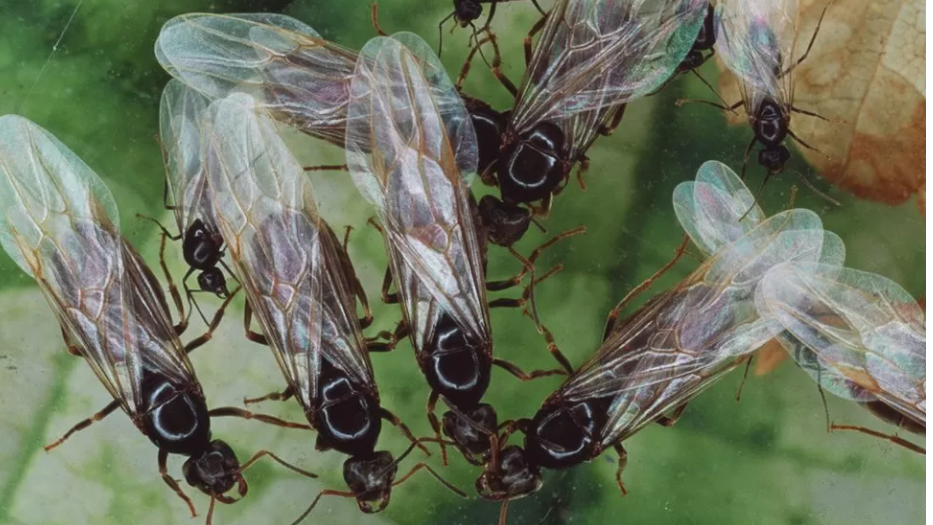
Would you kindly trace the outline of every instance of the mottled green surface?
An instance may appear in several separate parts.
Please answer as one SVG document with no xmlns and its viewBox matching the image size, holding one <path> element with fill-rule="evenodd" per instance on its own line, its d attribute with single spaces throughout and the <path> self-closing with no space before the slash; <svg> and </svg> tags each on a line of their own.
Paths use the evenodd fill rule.
<svg viewBox="0 0 933 525">
<path fill-rule="evenodd" d="M 922 457 L 862 435 L 827 435 L 817 389 L 803 373 L 787 362 L 775 374 L 750 378 L 739 405 L 733 399 L 741 374 L 734 374 L 693 402 L 675 428 L 649 427 L 629 441 L 628 497 L 620 499 L 613 481 L 614 456 L 548 476 L 540 494 L 512 504 L 509 524 L 563 523 L 830 524 L 913 524 L 922 521 L 925 468 Z M 163 170 L 156 141 L 158 96 L 167 78 L 150 53 L 160 25 L 185 10 L 247 11 L 274 4 L 340 43 L 359 48 L 373 33 L 365 3 L 302 0 L 286 2 L 84 0 L 73 19 L 75 0 L 0 1 L 0 114 L 20 112 L 56 134 L 106 180 L 121 206 L 124 231 L 153 265 L 157 260 L 156 230 L 133 217 L 136 212 L 170 219 L 160 207 Z M 157 479 L 155 449 L 119 412 L 49 454 L 40 447 L 109 401 L 106 392 L 80 360 L 67 356 L 52 318 L 37 289 L 6 257 L 0 261 L 0 524 L 193 524 L 181 502 Z M 594 146 L 586 193 L 572 185 L 559 199 L 547 226 L 554 232 L 586 223 L 590 233 L 555 247 L 540 260 L 543 268 L 562 260 L 567 269 L 538 290 L 541 315 L 573 362 L 578 364 L 598 346 L 606 312 L 631 288 L 670 258 L 682 235 L 670 209 L 671 190 L 711 157 L 737 167 L 750 132 L 746 127 L 728 128 L 718 111 L 704 106 L 674 107 L 676 97 L 708 95 L 698 82 L 685 78 L 671 84 L 664 94 L 632 105 L 618 133 Z M 214 523 L 289 524 L 322 487 L 342 488 L 340 454 L 313 452 L 314 435 L 237 420 L 216 420 L 214 434 L 231 442 L 242 458 L 264 447 L 323 475 L 316 483 L 267 464 L 250 470 L 250 498 L 235 506 L 219 506 Z M 924 288 L 924 225 L 912 203 L 893 209 L 828 190 L 845 205 L 833 210 L 804 188 L 795 204 L 816 209 L 849 246 L 849 266 L 883 273 L 918 297 Z M 242 398 L 281 388 L 281 378 L 267 349 L 243 341 L 238 303 L 213 342 L 192 357 L 213 406 L 240 405 Z M 476 499 L 459 500 L 425 475 L 395 491 L 390 509 L 379 517 L 362 516 L 349 500 L 327 500 L 306 523 L 495 523 L 499 506 Z M 370 295 L 376 299 L 385 262 L 378 234 L 363 225 L 369 213 L 344 175 L 321 173 L 313 179 L 323 215 L 336 227 L 355 225 L 351 253 Z M 406 343 L 395 354 L 373 357 L 385 404 L 421 435 L 429 431 L 423 409 L 427 391 Z M 494 311 L 495 352 L 529 369 L 554 366 L 531 324 L 516 311 Z M 448 13 L 448 1 L 382 1 L 382 24 L 387 31 L 416 30 L 435 43 L 437 21 Z M 497 370 L 488 398 L 504 418 L 530 416 L 558 380 L 522 384 Z M 496 21 L 506 56 L 506 74 L 517 80 L 522 73 L 521 38 L 537 17 L 530 5 L 500 5 Z M 467 88 L 504 108 L 510 99 L 478 62 Z M 292 137 L 303 161 L 309 164 L 340 162 L 342 152 L 303 137 Z M 832 419 L 892 431 L 855 405 L 829 399 Z M 763 203 L 769 214 L 786 205 L 793 176 L 770 182 Z M 465 51 L 467 32 L 445 35 L 445 63 L 455 72 Z M 478 471 L 458 459 L 443 474 L 470 492 Z M 517 264 L 503 251 L 491 252 L 490 276 L 505 276 L 517 271 Z M 673 284 L 696 264 L 687 259 L 661 280 L 658 289 Z M 377 305 L 378 327 L 392 327 L 398 308 Z M 380 446 L 399 452 L 406 442 L 387 427 Z M 261 409 L 300 420 L 298 406 L 269 404 Z M 520 247 L 526 253 L 544 237 L 535 232 Z M 183 271 L 179 252 L 169 254 L 177 276 Z M 194 501 L 203 514 L 208 501 L 198 493 Z M 175 458 L 169 468 L 179 478 L 181 461 Z M 762 180 L 760 170 L 752 170 L 752 185 Z M 708 64 L 703 74 L 714 79 L 716 69 Z"/>
</svg>

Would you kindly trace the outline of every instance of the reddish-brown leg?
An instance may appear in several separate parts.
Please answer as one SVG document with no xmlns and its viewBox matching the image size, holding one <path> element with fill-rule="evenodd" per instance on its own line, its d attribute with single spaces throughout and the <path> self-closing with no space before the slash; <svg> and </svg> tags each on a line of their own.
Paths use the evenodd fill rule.
<svg viewBox="0 0 933 525">
<path fill-rule="evenodd" d="M 448 459 L 445 442 L 442 438 L 440 423 L 435 413 L 436 405 L 440 395 L 434 390 L 432 389 L 426 405 L 426 411 L 429 422 L 440 446 L 442 461 L 442 465 L 446 467 L 448 464 Z M 469 422 L 469 417 L 464 419 Z"/>
<path fill-rule="evenodd" d="M 222 407 L 213 409 L 208 412 L 211 417 L 237 417 L 245 419 L 254 420 L 272 425 L 295 429 L 312 430 L 309 425 L 301 423 L 296 423 L 288 421 L 272 416 L 250 412 L 236 407 Z"/>
<path fill-rule="evenodd" d="M 164 450 L 160 449 L 158 455 L 158 464 L 159 472 L 163 480 L 188 506 L 193 518 L 197 516 L 195 508 L 191 500 L 184 492 L 172 476 L 170 476 L 167 470 L 167 461 L 168 453 Z"/>
<path fill-rule="evenodd" d="M 227 307 L 240 290 L 239 285 L 224 301 L 214 315 L 208 326 L 208 330 L 202 335 L 185 345 L 185 349 L 186 353 L 190 353 L 197 348 L 205 344 L 211 340 L 213 333 L 216 330 L 220 323 Z"/>
<path fill-rule="evenodd" d="M 249 468 L 264 457 L 268 457 L 292 471 L 310 478 L 318 478 L 318 475 L 312 472 L 299 468 L 284 460 L 268 450 L 260 450 L 254 454 L 251 458 L 240 467 L 239 472 L 243 472 Z"/>
<path fill-rule="evenodd" d="M 615 475 L 618 487 L 622 496 L 626 496 L 628 492 L 622 480 L 622 473 L 627 464 L 627 452 L 621 443 L 618 443 L 613 447 L 619 456 L 617 469 Z"/>
<path fill-rule="evenodd" d="M 567 372 L 563 369 L 535 370 L 528 372 L 524 371 L 516 365 L 508 361 L 498 358 L 494 358 L 492 364 L 501 368 L 509 373 L 521 381 L 528 381 L 542 377 L 557 375 L 567 375 Z"/>
<path fill-rule="evenodd" d="M 378 36 L 388 36 L 388 34 L 383 31 L 379 23 L 378 16 L 378 4 L 374 2 L 371 7 L 371 19 L 373 27 L 376 32 Z"/>
<path fill-rule="evenodd" d="M 245 405 L 257 403 L 265 401 L 285 401 L 292 398 L 295 393 L 294 389 L 289 385 L 283 392 L 274 392 L 255 398 L 244 398 L 243 402 Z"/>
<path fill-rule="evenodd" d="M 393 413 L 384 408 L 380 407 L 380 416 L 387 421 L 399 429 L 402 434 L 412 443 L 424 452 L 429 457 L 431 454 L 426 447 L 417 440 L 406 425 Z"/>
<path fill-rule="evenodd" d="M 676 408 L 669 416 L 662 415 L 655 421 L 662 426 L 669 428 L 675 425 L 682 415 L 687 406 L 687 403 L 684 403 Z"/>
<path fill-rule="evenodd" d="M 267 338 L 262 334 L 255 332 L 251 329 L 251 323 L 252 311 L 249 303 L 247 300 L 244 310 L 244 325 L 246 338 L 251 341 L 267 346 L 268 344 Z"/>
<path fill-rule="evenodd" d="M 45 451 L 49 451 L 60 445 L 72 435 L 77 432 L 87 428 L 95 422 L 100 421 L 120 407 L 119 401 L 114 400 L 109 403 L 101 410 L 94 414 L 90 417 L 81 421 L 66 432 L 62 437 L 50 444 L 44 447 Z"/>
<path fill-rule="evenodd" d="M 831 431 L 843 430 L 844 431 L 856 431 L 882 439 L 886 440 L 923 455 L 925 455 L 925 449 L 914 444 L 895 435 L 884 434 L 884 433 L 860 426 L 831 424 Z"/>
</svg>

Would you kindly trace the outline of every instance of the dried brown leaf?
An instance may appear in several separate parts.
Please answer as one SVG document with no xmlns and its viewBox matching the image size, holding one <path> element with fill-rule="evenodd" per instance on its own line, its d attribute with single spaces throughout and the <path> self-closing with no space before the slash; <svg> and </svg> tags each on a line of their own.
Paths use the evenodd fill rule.
<svg viewBox="0 0 933 525">
<path fill-rule="evenodd" d="M 795 106 L 831 118 L 831 123 L 803 115 L 794 115 L 791 127 L 798 136 L 832 158 L 828 159 L 818 153 L 798 147 L 799 152 L 830 181 L 860 197 L 895 205 L 906 201 L 912 194 L 921 192 L 919 206 L 925 214 L 925 7 L 924 0 L 836 0 L 828 9 L 815 44 L 807 59 L 796 70 Z M 807 43 L 825 4 L 825 0 L 800 0 L 800 40 Z M 730 102 L 739 98 L 735 77 L 727 74 L 721 76 L 720 87 L 723 97 Z M 731 123 L 746 122 L 744 115 L 729 118 Z"/>
</svg>

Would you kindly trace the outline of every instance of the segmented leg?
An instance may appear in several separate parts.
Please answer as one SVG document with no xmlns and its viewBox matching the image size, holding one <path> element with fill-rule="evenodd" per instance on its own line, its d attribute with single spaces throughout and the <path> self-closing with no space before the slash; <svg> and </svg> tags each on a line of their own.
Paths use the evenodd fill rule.
<svg viewBox="0 0 933 525">
<path fill-rule="evenodd" d="M 501 368 L 509 373 L 521 381 L 528 381 L 542 377 L 557 375 L 567 375 L 567 372 L 563 369 L 535 370 L 528 372 L 524 371 L 516 365 L 508 361 L 498 358 L 494 358 L 492 364 Z"/>
<path fill-rule="evenodd" d="M 211 410 L 207 413 L 212 417 L 237 417 L 250 420 L 254 420 L 273 425 L 288 428 L 308 430 L 313 430 L 309 425 L 301 423 L 296 423 L 288 421 L 272 416 L 250 412 L 236 407 L 220 407 Z"/>
<path fill-rule="evenodd" d="M 76 432 L 83 430 L 87 428 L 94 423 L 100 421 L 120 407 L 119 400 L 114 400 L 109 403 L 101 410 L 94 414 L 90 417 L 83 420 L 75 425 L 65 433 L 62 437 L 50 444 L 44 447 L 45 451 L 50 451 L 60 445 Z"/>
<path fill-rule="evenodd" d="M 68 353 L 74 356 L 79 357 L 83 357 L 81 350 L 72 342 L 65 329 L 62 325 L 59 325 L 63 339 L 67 349 Z"/>
<path fill-rule="evenodd" d="M 398 428 L 401 433 L 413 444 L 423 451 L 428 456 L 432 455 L 427 448 L 416 439 L 409 429 L 396 415 L 384 408 L 380 406 L 380 415 L 382 418 Z"/>
<path fill-rule="evenodd" d="M 399 342 L 409 335 L 407 324 L 402 320 L 397 325 L 393 333 L 385 332 L 380 332 L 376 337 L 367 339 L 367 349 L 371 352 L 379 352 L 381 353 L 393 351 Z M 379 341 L 379 338 L 387 339 L 384 341 Z"/>
<path fill-rule="evenodd" d="M 193 518 L 197 516 L 195 508 L 191 500 L 184 492 L 172 476 L 167 472 L 167 462 L 168 452 L 164 450 L 160 449 L 158 455 L 158 462 L 159 472 L 163 480 L 187 505 Z"/>
<path fill-rule="evenodd" d="M 348 165 L 344 164 L 339 165 L 322 165 L 306 167 L 303 167 L 303 170 L 307 172 L 318 171 L 349 171 Z"/>
<path fill-rule="evenodd" d="M 292 471 L 304 476 L 311 478 L 318 478 L 318 475 L 312 472 L 299 468 L 284 460 L 268 450 L 259 450 L 246 462 L 241 466 L 239 471 L 242 473 L 264 457 L 268 457 Z"/>
<path fill-rule="evenodd" d="M 685 252 L 689 242 L 689 236 L 685 235 L 683 240 L 677 249 L 673 258 L 654 274 L 628 293 L 609 313 L 603 339 L 604 341 L 614 331 L 616 323 L 621 312 L 637 296 L 652 286 L 654 282 L 670 269 L 680 258 Z"/>
<path fill-rule="evenodd" d="M 831 424 L 831 431 L 843 430 L 844 431 L 856 431 L 882 439 L 886 440 L 923 455 L 925 455 L 925 449 L 914 444 L 895 435 L 884 434 L 884 433 L 860 426 Z"/>
<path fill-rule="evenodd" d="M 547 20 L 547 14 L 542 14 L 542 16 L 531 28 L 523 41 L 523 45 L 526 67 L 530 65 L 533 55 L 532 40 L 535 35 L 542 30 Z"/>
<path fill-rule="evenodd" d="M 675 425 L 682 415 L 687 406 L 688 403 L 684 403 L 675 409 L 670 416 L 666 416 L 662 415 L 655 421 L 662 426 L 669 428 Z"/>
<path fill-rule="evenodd" d="M 814 147 L 805 142 L 796 135 L 792 130 L 788 129 L 788 135 L 797 143 L 805 148 L 818 153 L 828 160 L 831 160 L 832 157 L 826 154 Z"/>
<path fill-rule="evenodd" d="M 811 50 L 819 31 L 827 10 L 832 3 L 832 0 L 830 0 L 824 7 L 821 13 L 820 17 L 805 51 L 797 60 L 796 62 L 787 69 L 781 72 L 778 78 L 782 78 L 791 72 L 807 58 Z"/>
<path fill-rule="evenodd" d="M 739 101 L 730 106 L 711 101 L 700 99 L 694 99 L 678 99 L 676 102 L 677 107 L 682 106 L 687 103 L 698 103 L 712 106 L 727 112 L 733 112 L 744 104 L 744 100 Z"/>
<path fill-rule="evenodd" d="M 582 226 L 563 232 L 546 241 L 533 250 L 527 258 L 522 258 L 516 251 L 511 253 L 522 262 L 523 266 L 519 273 L 508 279 L 497 281 L 487 281 L 486 288 L 490 291 L 501 291 L 515 286 L 519 284 L 526 274 L 534 270 L 534 263 L 543 251 L 561 240 L 586 232 L 586 226 Z"/>
<path fill-rule="evenodd" d="M 622 473 L 627 464 L 627 452 L 621 443 L 618 443 L 613 446 L 619 457 L 615 478 L 619 489 L 622 496 L 624 496 L 628 493 L 622 480 Z"/>
<path fill-rule="evenodd" d="M 264 335 L 254 331 L 251 328 L 252 308 L 247 300 L 244 310 L 244 321 L 245 335 L 248 340 L 264 345 L 268 346 L 268 340 Z"/>
<path fill-rule="evenodd" d="M 267 401 L 285 401 L 292 398 L 295 394 L 295 392 L 292 386 L 289 386 L 281 392 L 274 392 L 255 398 L 244 398 L 243 402 L 246 405 Z"/>
<path fill-rule="evenodd" d="M 374 29 L 379 36 L 388 36 L 388 34 L 383 31 L 379 23 L 378 16 L 378 4 L 374 2 L 371 7 L 371 21 Z"/>
<path fill-rule="evenodd" d="M 436 405 L 439 398 L 439 394 L 433 388 L 429 395 L 426 407 L 426 413 L 430 424 L 440 446 L 441 451 L 442 465 L 446 467 L 448 464 L 448 457 L 445 442 L 442 438 L 440 423 L 435 413 Z M 465 421 L 470 421 L 470 419 L 466 417 Z"/>
<path fill-rule="evenodd" d="M 185 345 L 185 349 L 186 353 L 189 353 L 210 341 L 214 332 L 218 327 L 229 304 L 240 290 L 239 285 L 224 301 L 214 315 L 208 326 L 207 332 Z"/>
</svg>

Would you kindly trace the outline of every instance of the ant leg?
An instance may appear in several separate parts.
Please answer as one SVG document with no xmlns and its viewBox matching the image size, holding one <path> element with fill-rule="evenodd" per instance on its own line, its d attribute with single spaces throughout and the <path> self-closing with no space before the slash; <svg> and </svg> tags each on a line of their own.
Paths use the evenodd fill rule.
<svg viewBox="0 0 933 525">
<path fill-rule="evenodd" d="M 788 129 L 788 134 L 795 142 L 804 147 L 821 155 L 829 161 L 833 158 L 814 147 L 805 142 L 796 135 L 792 130 Z"/>
<path fill-rule="evenodd" d="M 744 158 L 742 167 L 740 175 L 740 180 L 744 181 L 745 177 L 746 170 L 749 158 L 753 147 L 757 140 L 757 138 L 753 136 L 746 149 L 744 154 Z M 757 198 L 755 202 L 757 204 Z"/>
<path fill-rule="evenodd" d="M 186 344 L 184 349 L 187 354 L 211 340 L 213 333 L 219 325 L 222 319 L 226 309 L 229 304 L 239 291 L 241 287 L 237 287 L 224 301 L 214 315 L 214 316 L 208 325 L 208 330 L 202 335 Z"/>
<path fill-rule="evenodd" d="M 694 75 L 714 94 L 725 107 L 730 107 L 726 101 L 722 97 L 719 93 L 696 69 L 692 69 L 691 72 Z M 737 108 L 733 105 L 729 111 L 734 114 L 737 114 L 735 110 Z M 714 54 L 710 54 L 703 60 L 704 64 Z"/>
<path fill-rule="evenodd" d="M 499 298 L 489 302 L 489 308 L 519 308 L 525 306 L 529 301 L 531 293 L 531 284 L 525 288 L 520 298 Z M 541 276 L 535 278 L 534 283 L 536 285 L 564 269 L 564 265 L 560 263 L 553 267 Z"/>
<path fill-rule="evenodd" d="M 246 470 L 262 458 L 267 456 L 281 465 L 297 473 L 310 478 L 318 478 L 318 475 L 295 466 L 283 460 L 273 453 L 267 450 L 260 450 L 253 455 L 249 460 L 242 464 L 239 470 L 241 473 Z"/>
<path fill-rule="evenodd" d="M 102 409 L 88 418 L 83 420 L 75 425 L 65 433 L 62 437 L 50 444 L 44 447 L 45 451 L 47 452 L 59 446 L 76 432 L 86 429 L 95 422 L 100 421 L 120 407 L 119 400 L 113 400 Z"/>
<path fill-rule="evenodd" d="M 438 441 L 441 450 L 442 464 L 445 468 L 448 464 L 448 457 L 446 449 L 445 442 L 442 438 L 441 430 L 441 426 L 435 413 L 437 402 L 439 398 L 439 394 L 436 390 L 432 389 L 426 405 L 426 413 L 430 424 Z"/>
<path fill-rule="evenodd" d="M 709 105 L 715 107 L 724 111 L 733 112 L 744 104 L 744 100 L 739 101 L 730 106 L 702 99 L 678 99 L 675 104 L 680 107 L 687 103 L 699 103 Z"/>
<path fill-rule="evenodd" d="M 796 62 L 787 69 L 780 73 L 778 78 L 782 78 L 791 72 L 805 60 L 811 50 L 819 31 L 826 12 L 833 1 L 829 0 L 822 10 L 820 17 L 805 51 Z"/>
<path fill-rule="evenodd" d="M 795 113 L 802 114 L 802 115 L 814 117 L 827 122 L 838 122 L 834 120 L 823 116 L 815 112 L 801 109 L 791 106 L 790 110 Z"/>
<path fill-rule="evenodd" d="M 399 429 L 400 432 L 413 444 L 423 451 L 428 456 L 432 455 L 427 448 L 412 434 L 410 430 L 396 415 L 384 408 L 380 407 L 380 417 Z"/>
<path fill-rule="evenodd" d="M 495 38 L 491 32 L 488 32 L 488 36 L 481 40 L 478 40 L 471 48 L 460 70 L 455 86 L 458 92 L 462 91 L 462 86 L 465 81 L 468 74 L 471 69 L 472 60 L 478 51 L 482 55 L 480 48 L 484 44 L 491 41 Z M 498 52 L 497 45 L 494 49 Z"/>
<path fill-rule="evenodd" d="M 541 325 L 546 342 L 549 351 L 567 373 L 568 375 L 572 375 L 574 371 L 568 360 L 559 349 L 551 332 L 543 325 Z"/>
<path fill-rule="evenodd" d="M 374 2 L 371 7 L 371 18 L 372 24 L 378 36 L 388 36 L 388 34 L 383 31 L 379 23 L 378 18 L 378 4 Z"/>
<path fill-rule="evenodd" d="M 607 322 L 603 340 L 607 339 L 614 330 L 616 323 L 621 312 L 634 298 L 652 286 L 654 282 L 671 268 L 682 256 L 685 252 L 689 242 L 689 236 L 685 235 L 683 240 L 679 247 L 676 249 L 674 257 L 661 268 L 631 291 L 612 309 L 607 317 Z"/>
<path fill-rule="evenodd" d="M 252 310 L 248 300 L 244 309 L 244 325 L 246 338 L 251 341 L 268 346 L 268 341 L 265 335 L 252 331 L 251 326 Z"/>
<path fill-rule="evenodd" d="M 173 241 L 177 241 L 182 239 L 182 233 L 175 234 L 171 234 L 157 219 L 137 213 L 136 216 L 137 218 L 150 221 L 157 225 L 164 235 L 165 235 Z M 168 209 L 174 209 L 173 207 Z"/>
<path fill-rule="evenodd" d="M 305 172 L 320 171 L 349 171 L 348 165 L 344 164 L 339 165 L 322 165 L 306 167 L 302 167 Z"/>
<path fill-rule="evenodd" d="M 688 403 L 683 403 L 674 410 L 670 416 L 666 416 L 662 415 L 655 421 L 659 424 L 667 428 L 674 426 L 679 419 L 686 408 Z"/>
<path fill-rule="evenodd" d="M 80 349 L 72 342 L 65 329 L 63 325 L 59 325 L 60 327 L 61 333 L 68 352 L 70 354 L 77 357 L 84 357 Z"/>
<path fill-rule="evenodd" d="M 191 513 L 192 517 L 196 517 L 197 515 L 193 504 L 189 497 L 185 494 L 173 477 L 168 474 L 167 467 L 167 462 L 168 452 L 163 449 L 160 449 L 158 455 L 158 462 L 159 472 L 163 480 L 188 506 Z"/>
<path fill-rule="evenodd" d="M 541 18 L 533 25 L 526 36 L 523 41 L 523 45 L 526 67 L 530 65 L 533 55 L 532 40 L 535 35 L 542 30 L 548 18 L 547 14 L 542 14 Z"/>
<path fill-rule="evenodd" d="M 628 492 L 626 489 L 622 480 L 622 473 L 627 464 L 627 452 L 621 443 L 618 443 L 613 446 L 619 456 L 617 469 L 615 475 L 617 484 L 622 496 L 626 496 Z"/>
<path fill-rule="evenodd" d="M 524 371 L 516 365 L 508 361 L 498 358 L 494 358 L 492 364 L 501 368 L 523 382 L 528 381 L 542 377 L 557 375 L 562 375 L 566 376 L 567 372 L 563 369 L 535 370 L 528 372 Z"/>
<path fill-rule="evenodd" d="M 399 342 L 409 335 L 407 323 L 402 319 L 397 325 L 393 333 L 384 332 L 380 332 L 376 337 L 367 339 L 367 348 L 369 352 L 379 352 L 381 353 L 393 351 Z M 379 337 L 387 341 L 378 341 Z"/>
<path fill-rule="evenodd" d="M 439 58 L 442 56 L 443 34 L 443 26 L 445 23 L 456 15 L 456 11 L 452 11 L 449 15 L 442 19 L 438 25 L 439 35 L 439 42 L 437 54 Z"/>
<path fill-rule="evenodd" d="M 390 293 L 390 289 L 392 284 L 392 276 L 391 269 L 387 267 L 384 278 L 383 284 L 381 290 L 382 301 L 386 304 L 397 304 L 399 301 L 398 293 Z"/>
<path fill-rule="evenodd" d="M 518 285 L 527 273 L 534 270 L 534 263 L 543 251 L 561 240 L 586 232 L 586 226 L 579 226 L 579 227 L 563 232 L 546 241 L 531 252 L 527 259 L 511 249 L 512 253 L 523 265 L 522 270 L 517 274 L 511 278 L 498 281 L 487 282 L 486 287 L 488 291 L 501 291 Z"/>
<path fill-rule="evenodd" d="M 255 398 L 243 398 L 244 405 L 247 405 L 269 400 L 274 401 L 285 401 L 293 397 L 295 393 L 293 388 L 290 384 L 283 392 L 274 392 Z"/>
<path fill-rule="evenodd" d="M 287 421 L 276 417 L 263 414 L 258 414 L 234 407 L 222 407 L 212 409 L 207 413 L 212 417 L 237 417 L 250 420 L 255 420 L 272 425 L 288 428 L 308 430 L 314 430 L 309 425 Z"/>
<path fill-rule="evenodd" d="M 611 136 L 620 124 L 627 106 L 626 104 L 621 104 L 615 111 L 608 125 L 601 125 L 598 133 L 603 136 Z"/>
<path fill-rule="evenodd" d="M 396 486 L 401 484 L 408 480 L 413 475 L 420 470 L 424 469 L 441 484 L 462 498 L 468 498 L 467 494 L 446 480 L 429 465 L 420 461 L 410 469 L 409 472 L 399 478 L 392 483 L 392 486 Z"/>
<path fill-rule="evenodd" d="M 494 54 L 491 66 L 492 73 L 495 77 L 512 96 L 517 99 L 518 97 L 518 90 L 514 83 L 509 79 L 505 75 L 501 70 L 501 55 L 495 35 L 491 31 L 487 31 L 489 42 L 493 46 Z"/>
<path fill-rule="evenodd" d="M 373 321 L 373 315 L 364 289 L 356 273 L 348 254 L 348 249 L 350 237 L 353 227 L 349 225 L 345 228 L 345 233 L 341 247 L 342 250 L 338 255 L 344 271 L 344 275 L 348 277 L 353 288 L 354 294 L 359 301 L 365 315 L 359 321 L 361 328 L 365 329 L 371 325 Z"/>
<path fill-rule="evenodd" d="M 860 426 L 831 424 L 831 431 L 843 430 L 860 432 L 869 435 L 886 440 L 918 453 L 925 455 L 925 449 L 914 444 L 895 435 L 884 434 L 884 433 Z"/>
<path fill-rule="evenodd" d="M 748 377 L 749 371 L 754 360 L 754 355 L 751 355 L 748 359 L 739 388 L 736 394 L 736 402 L 739 403 L 741 399 L 741 395 L 742 393 Z"/>
</svg>

